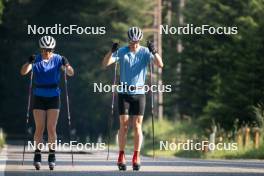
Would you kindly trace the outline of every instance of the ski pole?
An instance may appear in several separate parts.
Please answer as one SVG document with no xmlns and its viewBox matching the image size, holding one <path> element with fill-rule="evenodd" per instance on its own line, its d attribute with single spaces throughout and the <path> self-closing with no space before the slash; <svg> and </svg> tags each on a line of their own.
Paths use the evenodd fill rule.
<svg viewBox="0 0 264 176">
<path fill-rule="evenodd" d="M 26 146 L 26 140 L 28 140 L 29 136 L 28 131 L 28 127 L 30 115 L 29 113 L 30 113 L 31 97 L 32 88 L 33 72 L 33 65 L 32 63 L 32 68 L 30 76 L 30 81 L 28 93 L 28 99 L 27 108 L 26 119 L 26 123 L 25 130 L 26 134 L 24 138 L 23 154 L 22 165 L 24 165 L 25 148 Z"/>
<path fill-rule="evenodd" d="M 69 134 L 70 142 L 72 138 L 71 137 L 71 119 L 70 115 L 69 102 L 68 90 L 67 75 L 67 68 L 65 68 L 64 73 L 65 90 L 66 97 L 67 111 L 68 122 Z M 73 151 L 71 147 L 71 153 L 72 167 L 74 163 L 73 160 Z"/>
<path fill-rule="evenodd" d="M 115 92 L 113 89 L 112 95 L 111 110 L 111 117 L 109 118 L 108 129 L 109 127 L 108 138 L 108 147 L 107 156 L 107 160 L 109 160 L 110 144 L 111 129 L 112 127 L 112 119 L 114 116 L 114 106 L 115 96 Z M 115 63 L 114 74 L 113 85 L 117 84 L 116 83 L 117 71 L 117 62 Z"/>
<path fill-rule="evenodd" d="M 154 160 L 155 156 L 155 147 L 154 149 L 155 141 L 155 135 L 154 120 L 154 97 L 152 89 L 151 91 L 151 108 L 152 124 L 152 143 L 153 157 Z M 150 83 L 152 87 L 153 82 L 152 78 L 153 70 L 153 64 L 151 61 L 150 66 Z"/>
</svg>

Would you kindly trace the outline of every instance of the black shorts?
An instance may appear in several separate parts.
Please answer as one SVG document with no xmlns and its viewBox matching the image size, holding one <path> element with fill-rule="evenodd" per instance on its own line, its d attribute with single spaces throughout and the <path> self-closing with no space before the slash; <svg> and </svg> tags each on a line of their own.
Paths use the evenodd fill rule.
<svg viewBox="0 0 264 176">
<path fill-rule="evenodd" d="M 33 99 L 33 109 L 39 109 L 43 110 L 54 109 L 60 109 L 61 102 L 60 100 L 60 96 L 50 97 L 34 96 Z"/>
<path fill-rule="evenodd" d="M 127 94 L 118 94 L 118 99 L 119 115 L 144 115 L 146 100 L 145 94 L 137 94 L 133 95 Z"/>
</svg>

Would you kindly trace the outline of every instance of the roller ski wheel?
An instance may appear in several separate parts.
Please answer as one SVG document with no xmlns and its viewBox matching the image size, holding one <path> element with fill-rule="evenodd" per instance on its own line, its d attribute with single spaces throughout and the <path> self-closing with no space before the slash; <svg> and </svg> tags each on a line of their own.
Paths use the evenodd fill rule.
<svg viewBox="0 0 264 176">
<path fill-rule="evenodd" d="M 122 163 L 119 163 L 117 164 L 119 171 L 126 171 L 127 169 L 127 168 L 126 164 Z"/>
<path fill-rule="evenodd" d="M 39 150 L 35 150 L 34 159 L 33 164 L 36 170 L 40 170 L 41 166 L 41 151 Z"/>
<path fill-rule="evenodd" d="M 56 167 L 55 161 L 56 163 L 55 151 L 50 151 L 50 153 L 48 157 L 49 168 L 50 170 L 54 170 L 55 165 Z"/>
<path fill-rule="evenodd" d="M 141 165 L 137 163 L 133 163 L 132 168 L 133 166 L 133 171 L 139 171 L 140 169 L 140 167 Z"/>
<path fill-rule="evenodd" d="M 54 163 L 56 162 L 49 162 L 49 168 L 50 170 L 54 170 L 56 164 Z"/>
<path fill-rule="evenodd" d="M 34 162 L 34 165 L 36 170 L 40 170 L 41 166 L 41 162 Z"/>
</svg>

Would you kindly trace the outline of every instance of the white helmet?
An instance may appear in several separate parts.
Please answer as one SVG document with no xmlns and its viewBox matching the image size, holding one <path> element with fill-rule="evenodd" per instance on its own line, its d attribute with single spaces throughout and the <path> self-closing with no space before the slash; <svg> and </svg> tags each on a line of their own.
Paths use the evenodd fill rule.
<svg viewBox="0 0 264 176">
<path fill-rule="evenodd" d="M 130 27 L 128 31 L 128 37 L 130 41 L 136 42 L 142 40 L 143 36 L 143 33 L 139 27 Z"/>
<path fill-rule="evenodd" d="M 54 49 L 56 45 L 56 40 L 51 36 L 44 36 L 40 38 L 39 42 L 39 46 L 40 48 L 49 49 Z"/>
</svg>

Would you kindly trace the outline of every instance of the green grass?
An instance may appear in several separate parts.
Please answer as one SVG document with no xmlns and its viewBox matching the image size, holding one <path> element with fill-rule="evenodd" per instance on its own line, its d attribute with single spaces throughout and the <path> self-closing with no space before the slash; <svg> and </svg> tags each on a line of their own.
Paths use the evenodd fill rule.
<svg viewBox="0 0 264 176">
<path fill-rule="evenodd" d="M 168 150 L 167 151 L 159 149 L 160 145 L 160 141 L 167 141 L 171 142 L 176 141 L 184 141 L 187 139 L 198 139 L 199 135 L 203 134 L 201 129 L 200 129 L 195 125 L 191 122 L 186 121 L 182 122 L 174 122 L 163 119 L 165 120 L 155 122 L 155 152 L 156 156 L 167 156 L 165 157 L 174 156 L 176 151 L 172 151 Z M 145 137 L 143 150 L 141 151 L 146 155 L 152 155 L 152 126 L 151 121 L 147 121 L 143 123 L 143 132 Z"/>
<path fill-rule="evenodd" d="M 255 149 L 252 144 L 246 148 L 238 146 L 238 150 L 217 150 L 210 152 L 206 152 L 193 150 L 189 151 L 185 150 L 173 150 L 175 151 L 167 150 L 159 150 L 160 145 L 159 142 L 162 141 L 176 142 L 181 141 L 186 141 L 187 139 L 200 141 L 206 139 L 205 136 L 206 133 L 204 129 L 199 128 L 198 122 L 194 121 L 189 121 L 175 122 L 164 119 L 166 120 L 155 122 L 155 155 L 163 157 L 174 157 L 172 156 L 191 158 L 216 159 L 264 159 L 264 144 L 263 140 L 259 141 L 261 142 L 259 149 Z M 152 153 L 152 128 L 151 121 L 147 121 L 143 123 L 143 130 L 145 138 L 144 142 L 144 146 L 142 148 L 142 153 L 151 157 Z M 235 142 L 233 141 L 224 141 L 227 142 Z"/>
<path fill-rule="evenodd" d="M 0 148 L 4 148 L 3 147 L 5 143 L 5 138 L 1 139 L 0 140 Z"/>
<path fill-rule="evenodd" d="M 239 147 L 237 151 L 220 151 L 210 152 L 206 154 L 205 158 L 216 159 L 251 159 L 264 159 L 264 143 L 262 143 L 258 149 L 253 148 L 253 146 L 247 147 L 248 148 Z"/>
</svg>

